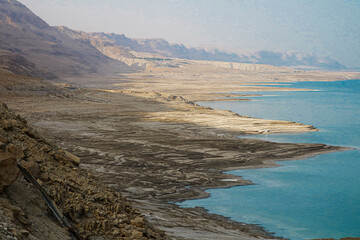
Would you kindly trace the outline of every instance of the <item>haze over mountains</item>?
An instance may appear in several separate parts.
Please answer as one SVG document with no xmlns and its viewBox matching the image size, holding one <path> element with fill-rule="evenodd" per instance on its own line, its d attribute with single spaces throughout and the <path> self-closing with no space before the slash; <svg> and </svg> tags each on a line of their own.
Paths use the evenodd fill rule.
<svg viewBox="0 0 360 240">
<path fill-rule="evenodd" d="M 266 64 L 277 66 L 296 67 L 305 67 L 325 69 L 341 69 L 346 67 L 335 60 L 328 57 L 321 57 L 314 54 L 290 52 L 265 51 L 265 50 L 246 53 L 231 53 L 215 49 L 211 51 L 199 48 L 187 48 L 182 44 L 170 43 L 164 39 L 141 39 L 127 38 L 124 34 L 104 33 L 87 33 L 80 31 L 71 30 L 65 27 L 60 28 L 71 37 L 79 39 L 87 39 L 89 43 L 97 45 L 100 41 L 107 46 L 111 46 L 117 48 L 128 57 L 130 51 L 151 53 L 161 55 L 165 57 L 195 60 L 218 61 L 243 63 Z"/>
<path fill-rule="evenodd" d="M 51 27 L 22 4 L 15 0 L 0 0 L 0 65 L 9 70 L 17 73 L 51 79 L 60 76 L 69 76 L 84 75 L 96 73 L 101 74 L 108 74 L 143 70 L 145 66 L 138 63 L 143 58 L 135 52 L 142 52 L 154 54 L 158 57 L 171 58 L 178 58 L 194 60 L 220 61 L 246 63 L 268 64 L 278 66 L 304 67 L 328 69 L 340 69 L 345 67 L 331 58 L 321 57 L 313 54 L 295 53 L 287 53 L 268 51 L 261 51 L 250 53 L 230 53 L 218 50 L 209 51 L 204 49 L 188 48 L 181 44 L 172 44 L 163 39 L 136 39 L 128 38 L 124 34 L 104 33 L 88 33 L 80 31 L 75 31 L 65 27 Z"/>
<path fill-rule="evenodd" d="M 195 60 L 220 61 L 245 63 L 266 64 L 277 66 L 308 66 L 329 69 L 337 69 L 345 67 L 338 62 L 330 58 L 325 58 L 317 56 L 313 54 L 297 53 L 285 53 L 273 51 L 265 51 L 265 50 L 249 53 L 231 53 L 215 49 L 211 51 L 199 48 L 188 48 L 181 44 L 172 44 L 163 39 L 134 39 L 128 38 L 124 35 L 110 34 L 102 34 L 105 36 L 116 44 L 120 45 L 134 51 L 140 51 L 160 54 L 167 57 L 171 57 Z M 91 35 L 100 35 L 103 33 L 94 33 Z"/>
</svg>

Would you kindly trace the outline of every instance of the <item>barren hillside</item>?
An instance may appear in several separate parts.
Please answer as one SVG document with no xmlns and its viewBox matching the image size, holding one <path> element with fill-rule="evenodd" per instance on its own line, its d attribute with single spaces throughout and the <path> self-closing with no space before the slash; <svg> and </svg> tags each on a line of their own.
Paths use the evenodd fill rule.
<svg viewBox="0 0 360 240">
<path fill-rule="evenodd" d="M 131 70 L 125 63 L 115 60 L 104 55 L 92 46 L 72 39 L 57 29 L 50 26 L 40 18 L 34 14 L 22 4 L 15 0 L 0 0 L 0 43 L 1 55 L 3 59 L 7 56 L 11 58 L 18 56 L 26 57 L 26 61 L 31 62 L 38 69 L 44 72 L 53 72 L 52 79 L 54 75 L 61 76 L 87 75 L 93 73 L 104 73 L 129 72 Z M 42 73 L 41 77 L 46 76 Z"/>
</svg>

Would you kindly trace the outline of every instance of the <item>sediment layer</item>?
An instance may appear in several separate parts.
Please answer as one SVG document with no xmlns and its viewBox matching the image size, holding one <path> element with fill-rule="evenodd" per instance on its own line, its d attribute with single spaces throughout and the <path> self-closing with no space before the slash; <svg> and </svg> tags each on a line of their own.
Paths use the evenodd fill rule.
<svg viewBox="0 0 360 240">
<path fill-rule="evenodd" d="M 222 173 L 227 170 L 247 167 L 264 167 L 275 166 L 274 160 L 283 160 L 308 157 L 312 155 L 342 149 L 321 144 L 297 144 L 275 143 L 257 140 L 239 139 L 235 136 L 246 133 L 250 134 L 283 131 L 314 131 L 313 127 L 291 122 L 272 121 L 245 117 L 229 112 L 200 107 L 182 98 L 169 94 L 152 93 L 141 91 L 122 91 L 114 92 L 74 88 L 70 86 L 56 87 L 40 81 L 31 80 L 32 87 L 27 88 L 25 82 L 9 86 L 1 92 L 1 97 L 10 107 L 23 115 L 31 125 L 37 128 L 40 133 L 54 145 L 59 146 L 81 158 L 80 169 L 90 171 L 105 183 L 130 200 L 145 215 L 149 222 L 166 232 L 173 239 L 243 239 L 274 238 L 257 226 L 235 222 L 220 216 L 208 214 L 201 208 L 183 209 L 170 202 L 209 196 L 203 191 L 210 188 L 227 187 L 252 184 L 240 177 Z M 43 91 L 37 91 L 36 84 L 41 84 Z"/>
</svg>

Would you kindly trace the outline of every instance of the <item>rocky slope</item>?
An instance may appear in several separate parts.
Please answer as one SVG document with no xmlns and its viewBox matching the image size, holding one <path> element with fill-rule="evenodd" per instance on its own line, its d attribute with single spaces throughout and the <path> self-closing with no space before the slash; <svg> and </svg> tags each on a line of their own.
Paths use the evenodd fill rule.
<svg viewBox="0 0 360 240">
<path fill-rule="evenodd" d="M 151 63 L 145 60 L 142 60 L 134 55 L 127 49 L 117 44 L 113 41 L 107 38 L 105 34 L 101 35 L 93 35 L 82 31 L 78 31 L 70 29 L 64 26 L 55 27 L 60 31 L 71 38 L 82 43 L 87 44 L 96 48 L 100 52 L 106 56 L 110 58 L 124 62 L 129 66 L 131 66 L 134 68 L 145 69 L 145 65 Z"/>
<path fill-rule="evenodd" d="M 271 51 L 267 50 L 267 51 L 263 50 L 261 51 L 255 51 L 248 53 L 239 53 L 238 55 L 242 62 L 261 64 L 268 64 L 276 66 L 298 67 L 307 68 L 332 69 L 342 69 L 346 67 L 334 59 L 329 57 L 325 57 L 317 55 L 313 53 L 286 52 Z"/>
<path fill-rule="evenodd" d="M 17 162 L 26 168 L 46 191 L 72 223 L 73 228 L 81 239 L 168 239 L 161 231 L 154 229 L 140 213 L 124 198 L 110 188 L 104 185 L 92 175 L 78 168 L 80 159 L 70 153 L 49 144 L 31 128 L 27 126 L 26 121 L 18 115 L 8 109 L 4 103 L 0 103 L 0 239 L 70 239 L 69 233 L 61 227 L 54 217 L 50 213 L 36 188 L 24 179 L 16 165 Z"/>
<path fill-rule="evenodd" d="M 51 72 L 56 75 L 61 76 L 85 75 L 93 73 L 106 73 L 127 72 L 133 70 L 124 63 L 105 56 L 91 45 L 76 41 L 64 34 L 56 28 L 51 27 L 22 4 L 15 0 L 0 0 L 0 51 L 0 55 L 2 59 L 10 55 L 22 56 L 29 62 L 38 68 L 45 72 Z"/>
<path fill-rule="evenodd" d="M 209 59 L 205 56 L 204 58 L 195 56 L 191 53 L 186 56 L 174 54 L 162 51 L 161 48 L 157 48 L 155 44 L 150 44 L 153 48 L 146 45 L 150 42 L 150 40 L 139 43 L 135 40 L 127 38 L 123 35 L 100 33 L 85 33 L 87 32 L 73 30 L 63 26 L 59 26 L 57 29 L 73 39 L 91 45 L 108 57 L 124 62 L 130 66 L 139 68 L 144 70 L 159 67 L 184 68 L 184 65 L 188 65 L 195 61 L 198 64 L 212 65 L 217 67 L 234 69 L 246 71 L 289 71 L 289 68 L 280 67 L 264 64 L 254 64 L 235 62 L 229 62 L 235 59 L 229 58 L 227 59 L 209 58 L 213 61 L 198 60 L 201 59 Z M 171 46 L 164 40 L 165 45 Z M 184 59 L 197 59 L 195 60 L 186 60 Z M 183 46 L 184 49 L 187 49 Z"/>
<path fill-rule="evenodd" d="M 35 77 L 39 77 L 45 79 L 54 79 L 58 78 L 58 76 L 49 71 L 42 69 L 38 67 L 32 62 L 28 61 L 27 59 L 20 55 L 7 51 L 0 51 L 0 67 L 11 72 L 16 74 L 30 76 Z"/>
<path fill-rule="evenodd" d="M 159 55 L 163 58 L 176 58 L 192 60 L 217 61 L 242 63 L 261 64 L 265 64 L 283 67 L 305 67 L 325 69 L 341 69 L 345 67 L 335 60 L 328 57 L 322 57 L 315 54 L 309 53 L 283 52 L 271 51 L 255 51 L 246 53 L 242 52 L 227 52 L 215 49 L 210 51 L 200 48 L 188 48 L 182 44 L 176 44 L 170 43 L 164 39 L 135 39 L 126 37 L 124 34 L 104 33 L 87 33 L 78 31 L 74 31 L 63 27 L 58 28 L 73 38 L 82 39 L 90 43 L 106 55 L 116 59 L 129 58 L 133 58 L 130 51 L 139 52 L 145 52 Z M 156 59 L 156 57 L 146 57 L 142 59 Z"/>
</svg>

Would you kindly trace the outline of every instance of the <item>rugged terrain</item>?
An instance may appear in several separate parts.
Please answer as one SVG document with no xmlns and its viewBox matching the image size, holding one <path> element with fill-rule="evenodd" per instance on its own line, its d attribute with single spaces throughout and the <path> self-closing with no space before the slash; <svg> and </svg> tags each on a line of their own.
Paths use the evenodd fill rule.
<svg viewBox="0 0 360 240">
<path fill-rule="evenodd" d="M 59 156 L 63 156 L 63 163 L 52 155 L 48 156 L 39 163 L 32 161 L 40 170 L 38 177 L 65 213 L 73 221 L 81 234 L 102 234 L 102 226 L 114 221 L 113 214 L 107 214 L 106 206 L 113 205 L 119 200 L 121 205 L 125 201 L 111 190 L 85 174 L 84 170 L 90 171 L 102 181 L 130 200 L 149 222 L 164 231 L 173 239 L 245 239 L 272 238 L 259 227 L 235 222 L 220 216 L 208 214 L 202 209 L 183 209 L 172 203 L 177 201 L 208 196 L 204 191 L 209 188 L 226 187 L 249 184 L 246 180 L 222 172 L 237 168 L 275 166 L 273 160 L 282 160 L 307 157 L 312 155 L 342 149 L 318 144 L 283 144 L 235 138 L 239 134 L 269 133 L 263 130 L 282 131 L 314 131 L 313 127 L 291 122 L 271 121 L 240 116 L 228 111 L 214 110 L 198 106 L 181 97 L 169 94 L 130 90 L 116 91 L 95 90 L 78 88 L 67 84 L 56 86 L 37 79 L 2 72 L 0 92 L 1 100 L 19 113 L 47 139 L 54 146 L 60 146 L 80 158 L 80 166 L 72 165 L 59 149 Z M 76 210 L 79 203 L 82 207 L 97 201 L 90 196 L 104 196 L 104 191 L 110 193 L 110 200 L 99 200 L 105 207 L 99 218 L 101 223 L 89 223 L 93 209 L 88 214 L 81 215 L 84 209 Z M 122 236 L 142 232 L 144 236 L 165 237 L 149 226 L 149 235 L 142 229 L 134 228 L 131 221 L 138 216 L 135 209 L 128 212 L 122 212 L 114 219 L 123 218 L 128 219 L 129 226 Z M 12 185 L 1 195 L 13 204 L 18 187 L 11 196 Z M 87 191 L 89 184 L 96 181 L 96 191 L 80 197 L 77 191 Z M 25 160 L 38 159 L 37 155 L 30 157 L 31 151 L 26 151 L 25 145 L 21 145 Z M 48 172 L 49 179 L 39 178 L 43 172 Z M 32 234 L 31 228 L 24 228 Z M 113 234 L 119 233 L 110 228 Z M 21 175 L 14 183 L 21 180 Z M 19 146 L 20 142 L 14 142 Z"/>
<path fill-rule="evenodd" d="M 33 129 L 27 125 L 26 120 L 8 109 L 7 104 L 1 103 L 0 108 L 0 214 L 0 239 L 70 239 L 69 233 L 59 225 L 57 221 L 51 214 L 37 189 L 23 178 L 16 165 L 17 162 L 27 169 L 56 203 L 71 222 L 74 230 L 83 239 L 107 239 L 168 239 L 161 231 L 154 229 L 140 213 L 139 211 L 134 209 L 131 204 L 116 191 L 100 182 L 96 177 L 79 167 L 80 159 L 70 153 L 50 144 Z M 1 82 L 4 83 L 4 75 L 1 75 Z M 22 80 L 32 80 L 24 78 Z"/>
<path fill-rule="evenodd" d="M 319 56 L 315 54 L 291 52 L 281 52 L 265 50 L 248 52 L 240 52 L 217 50 L 219 49 L 208 50 L 201 48 L 188 48 L 182 44 L 170 43 L 164 39 L 136 39 L 127 37 L 123 34 L 107 33 L 97 32 L 99 33 L 88 33 L 81 31 L 77 31 L 64 27 L 57 27 L 71 38 L 80 40 L 89 43 L 107 56 L 114 58 L 149 59 L 149 56 L 139 56 L 135 53 L 149 53 L 154 54 L 155 58 L 176 58 L 193 60 L 217 61 L 243 63 L 262 64 L 277 66 L 305 67 L 316 69 L 341 69 L 346 68 L 335 60 L 328 57 Z"/>
<path fill-rule="evenodd" d="M 199 106 L 196 101 L 246 101 L 247 96 L 255 94 L 257 90 L 276 91 L 301 91 L 307 89 L 294 89 L 276 86 L 284 83 L 296 81 L 323 81 L 359 78 L 359 73 L 315 72 L 296 70 L 290 68 L 232 62 L 188 60 L 201 59 L 222 60 L 203 50 L 187 49 L 183 46 L 170 44 L 163 40 L 139 40 L 129 39 L 122 35 L 74 31 L 65 27 L 51 27 L 16 0 L 0 0 L 0 233 L 1 239 L 69 239 L 69 233 L 61 227 L 50 213 L 39 193 L 18 171 L 16 163 L 23 165 L 35 178 L 69 219 L 75 232 L 83 239 L 267 239 L 276 238 L 260 227 L 232 221 L 224 217 L 210 214 L 200 208 L 181 209 L 174 202 L 209 196 L 205 189 L 246 185 L 252 183 L 240 177 L 223 173 L 229 169 L 268 167 L 278 166 L 274 161 L 305 158 L 317 154 L 346 149 L 318 144 L 286 144 L 236 138 L 240 135 L 291 132 L 316 131 L 316 127 L 294 122 L 257 119 L 233 113 Z M 219 57 L 237 57 L 217 51 Z M 272 53 L 261 53 L 258 60 L 265 57 Z M 49 83 L 39 78 L 54 80 Z M 275 54 L 278 59 L 284 56 Z"/>
</svg>

